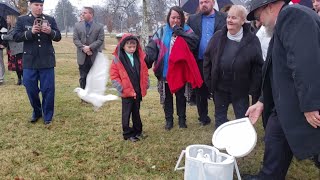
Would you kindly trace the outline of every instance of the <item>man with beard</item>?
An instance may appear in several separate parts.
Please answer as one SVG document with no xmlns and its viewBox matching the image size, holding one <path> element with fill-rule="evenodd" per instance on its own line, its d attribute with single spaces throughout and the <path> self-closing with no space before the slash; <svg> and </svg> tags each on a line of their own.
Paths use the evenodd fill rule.
<svg viewBox="0 0 320 180">
<path fill-rule="evenodd" d="M 299 5 L 292 5 L 288 6 L 289 0 L 253 0 L 251 3 L 251 10 L 247 17 L 248 20 L 259 20 L 266 28 L 268 33 L 273 34 L 270 42 L 266 60 L 263 69 L 263 74 L 262 95 L 257 103 L 250 107 L 246 114 L 254 124 L 261 114 L 265 131 L 265 149 L 263 166 L 259 174 L 255 176 L 249 176 L 244 179 L 249 179 L 284 180 L 291 162 L 293 155 L 300 160 L 314 156 L 316 164 L 319 163 L 320 145 L 319 141 L 320 137 L 320 117 L 319 113 L 320 105 L 320 82 L 318 78 L 320 74 L 319 70 L 320 68 L 320 19 L 316 13 L 307 7 Z"/>
<path fill-rule="evenodd" d="M 197 14 L 189 16 L 187 23 L 198 36 L 199 36 L 200 42 L 198 50 L 195 54 L 196 54 L 197 64 L 199 68 L 202 77 L 203 79 L 203 65 L 204 53 L 209 41 L 215 32 L 221 29 L 226 23 L 226 15 L 218 11 L 213 8 L 215 3 L 215 0 L 199 0 L 199 6 L 200 12 Z M 209 95 L 208 87 L 207 87 L 204 82 L 201 88 L 196 89 L 196 100 L 197 108 L 199 116 L 200 125 L 204 126 L 210 124 L 211 120 L 208 115 L 208 101 L 207 99 Z"/>
</svg>

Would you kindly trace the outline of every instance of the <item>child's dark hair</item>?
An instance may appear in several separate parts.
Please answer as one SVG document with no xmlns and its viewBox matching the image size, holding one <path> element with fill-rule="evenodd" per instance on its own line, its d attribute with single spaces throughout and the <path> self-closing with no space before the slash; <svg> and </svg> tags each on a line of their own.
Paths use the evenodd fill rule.
<svg viewBox="0 0 320 180">
<path fill-rule="evenodd" d="M 167 18 L 167 23 L 170 24 L 169 21 L 171 14 L 173 10 L 177 12 L 179 14 L 181 22 L 181 27 L 184 27 L 185 21 L 185 16 L 182 8 L 178 6 L 175 6 L 171 7 L 168 13 Z"/>
<path fill-rule="evenodd" d="M 136 36 L 129 36 L 125 38 L 124 38 L 120 44 L 120 47 L 123 48 L 127 42 L 129 42 L 133 44 L 135 42 L 137 46 L 139 43 L 139 41 Z"/>
<path fill-rule="evenodd" d="M 126 41 L 125 44 L 131 44 L 129 45 L 133 44 L 131 45 L 137 45 L 138 44 L 136 39 L 130 39 Z"/>
</svg>

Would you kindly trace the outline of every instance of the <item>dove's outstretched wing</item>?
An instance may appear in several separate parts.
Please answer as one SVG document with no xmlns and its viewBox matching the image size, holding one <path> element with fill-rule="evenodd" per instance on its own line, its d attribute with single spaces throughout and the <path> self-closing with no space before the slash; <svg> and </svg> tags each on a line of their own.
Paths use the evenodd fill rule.
<svg viewBox="0 0 320 180">
<path fill-rule="evenodd" d="M 109 63 L 108 59 L 101 53 L 99 52 L 97 55 L 92 67 L 91 68 L 87 76 L 85 90 L 86 90 L 88 94 L 95 93 L 99 95 L 104 95 L 104 93 L 106 89 L 106 85 L 108 77 Z"/>
</svg>

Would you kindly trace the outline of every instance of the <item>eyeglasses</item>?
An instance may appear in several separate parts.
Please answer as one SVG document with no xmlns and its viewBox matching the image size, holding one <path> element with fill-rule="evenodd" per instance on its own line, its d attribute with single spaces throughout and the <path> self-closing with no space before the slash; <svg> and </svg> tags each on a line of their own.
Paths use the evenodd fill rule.
<svg viewBox="0 0 320 180">
<path fill-rule="evenodd" d="M 267 5 L 264 6 L 255 11 L 254 15 L 254 19 L 258 21 L 260 21 L 260 17 L 263 11 L 267 6 Z M 258 14 L 258 10 L 260 10 L 259 12 Z"/>
</svg>

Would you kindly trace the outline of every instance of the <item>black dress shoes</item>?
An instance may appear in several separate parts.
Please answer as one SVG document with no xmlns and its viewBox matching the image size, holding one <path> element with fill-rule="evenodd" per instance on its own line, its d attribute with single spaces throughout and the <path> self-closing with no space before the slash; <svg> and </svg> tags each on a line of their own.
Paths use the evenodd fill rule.
<svg viewBox="0 0 320 180">
<path fill-rule="evenodd" d="M 245 180 L 261 180 L 263 179 L 259 178 L 259 175 L 250 175 L 246 174 L 248 175 L 243 175 L 242 179 Z"/>
<path fill-rule="evenodd" d="M 146 135 L 142 133 L 141 134 L 134 136 L 139 139 L 141 139 L 139 140 L 145 139 L 149 136 L 147 135 Z"/>
<path fill-rule="evenodd" d="M 165 130 L 170 131 L 173 127 L 172 123 L 170 126 L 170 124 L 166 124 L 165 126 Z"/>
<path fill-rule="evenodd" d="M 22 80 L 20 79 L 18 79 L 18 81 L 16 85 L 22 85 Z"/>
<path fill-rule="evenodd" d="M 124 138 L 124 140 L 128 140 L 132 142 L 136 142 L 140 140 L 139 138 L 135 137 L 130 137 L 128 138 Z"/>
<path fill-rule="evenodd" d="M 210 121 L 204 121 L 206 122 L 200 121 L 199 125 L 200 123 L 200 126 L 205 126 L 210 124 Z"/>
<path fill-rule="evenodd" d="M 320 154 L 315 156 L 314 156 L 312 160 L 313 160 L 316 167 L 320 169 Z"/>
<path fill-rule="evenodd" d="M 35 123 L 43 116 L 38 116 L 40 117 L 33 117 L 30 119 L 30 123 Z"/>
</svg>

